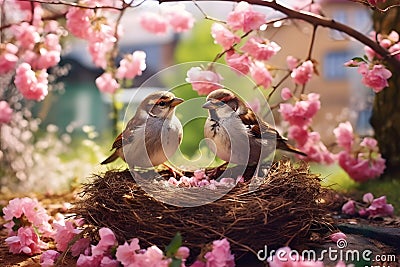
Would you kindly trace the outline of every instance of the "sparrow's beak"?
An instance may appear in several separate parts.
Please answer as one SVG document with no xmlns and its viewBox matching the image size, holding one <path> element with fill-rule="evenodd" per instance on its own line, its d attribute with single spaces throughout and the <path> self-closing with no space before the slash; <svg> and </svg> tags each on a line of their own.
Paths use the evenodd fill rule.
<svg viewBox="0 0 400 267">
<path fill-rule="evenodd" d="M 174 107 L 182 103 L 183 101 L 184 103 L 184 100 L 180 98 L 175 98 L 171 101 L 170 106 L 173 107 Z"/>
<path fill-rule="evenodd" d="M 211 110 L 216 109 L 220 106 L 217 105 L 217 103 L 213 102 L 211 100 L 207 101 L 204 105 L 203 103 L 202 108 Z"/>
</svg>

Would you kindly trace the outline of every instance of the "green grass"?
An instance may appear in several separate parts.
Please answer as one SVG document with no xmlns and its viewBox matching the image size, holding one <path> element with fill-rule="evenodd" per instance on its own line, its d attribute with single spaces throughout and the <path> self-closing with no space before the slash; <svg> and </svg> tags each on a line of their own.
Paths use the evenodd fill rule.
<svg viewBox="0 0 400 267">
<path fill-rule="evenodd" d="M 400 215 L 400 179 L 394 175 L 388 174 L 378 178 L 361 183 L 356 182 L 349 177 L 344 170 L 342 170 L 339 166 L 335 164 L 327 166 L 316 164 L 311 164 L 311 172 L 314 173 L 319 174 L 322 179 L 322 185 L 327 186 L 352 198 L 360 201 L 365 193 L 370 192 L 376 197 L 379 197 L 384 195 L 387 197 L 387 201 L 394 206 L 395 212 L 396 215 Z"/>
</svg>

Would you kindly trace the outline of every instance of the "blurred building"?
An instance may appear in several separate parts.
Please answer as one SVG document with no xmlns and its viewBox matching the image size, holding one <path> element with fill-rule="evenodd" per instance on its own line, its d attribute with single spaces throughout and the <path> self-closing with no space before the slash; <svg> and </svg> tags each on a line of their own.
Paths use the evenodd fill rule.
<svg viewBox="0 0 400 267">
<path fill-rule="evenodd" d="M 344 63 L 357 56 L 364 55 L 363 45 L 340 32 L 326 28 L 318 27 L 312 54 L 312 59 L 319 60 L 316 64 L 319 75 L 314 75 L 311 81 L 306 87 L 306 92 L 316 92 L 321 94 L 321 110 L 314 120 L 313 127 L 320 132 L 324 139 L 332 137 L 332 130 L 336 127 L 338 122 L 345 120 L 350 116 L 350 120 L 360 134 L 368 134 L 371 130 L 369 119 L 373 94 L 371 90 L 364 87 L 361 82 L 361 77 L 354 68 L 344 67 Z M 266 37 L 281 45 L 282 50 L 270 60 L 281 67 L 286 61 L 286 56 L 290 55 L 305 60 L 308 55 L 312 36 L 313 26 L 305 22 L 296 20 L 290 22 L 278 23 L 273 27 L 267 28 L 265 32 Z M 353 27 L 357 30 L 366 34 L 371 31 L 372 25 L 370 14 L 368 9 L 358 3 L 354 3 L 350 1 L 326 0 L 321 2 L 322 9 L 326 17 Z M 292 82 L 283 84 L 293 88 Z"/>
</svg>

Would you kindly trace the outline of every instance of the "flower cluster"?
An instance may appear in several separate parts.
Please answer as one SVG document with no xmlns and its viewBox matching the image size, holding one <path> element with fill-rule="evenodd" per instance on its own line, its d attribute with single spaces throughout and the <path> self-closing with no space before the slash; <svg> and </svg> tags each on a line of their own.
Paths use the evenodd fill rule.
<svg viewBox="0 0 400 267">
<path fill-rule="evenodd" d="M 222 186 L 228 187 L 233 186 L 237 183 L 240 183 L 244 181 L 244 178 L 240 175 L 236 180 L 232 178 L 222 178 L 218 181 L 217 181 L 206 176 L 204 170 L 198 170 L 194 171 L 194 175 L 191 177 L 182 176 L 178 181 L 176 178 L 172 177 L 168 180 L 168 184 L 180 187 L 206 187 L 212 190 L 214 190 L 218 187 L 224 187 Z"/>
<path fill-rule="evenodd" d="M 298 148 L 307 154 L 307 160 L 329 164 L 337 161 L 342 168 L 348 173 L 350 177 L 356 181 L 361 182 L 377 177 L 382 174 L 385 168 L 385 161 L 379 152 L 378 143 L 374 138 L 368 137 L 360 139 L 355 136 L 350 122 L 341 123 L 335 128 L 333 132 L 336 138 L 336 143 L 343 150 L 336 154 L 331 153 L 321 141 L 319 133 L 311 130 L 312 119 L 320 108 L 319 95 L 314 93 L 306 95 L 302 95 L 303 99 L 295 101 L 295 104 L 285 103 L 281 103 L 279 111 L 285 121 L 289 123 L 288 136 L 295 141 Z M 281 92 L 282 99 L 285 101 L 295 98 L 288 88 L 284 88 Z"/>
<path fill-rule="evenodd" d="M 39 203 L 36 199 L 26 198 L 17 198 L 10 200 L 9 204 L 5 207 L 3 209 L 4 216 L 3 217 L 6 222 L 4 226 L 9 232 L 9 237 L 5 239 L 5 241 L 13 254 L 23 253 L 28 255 L 32 255 L 41 252 L 41 250 L 47 248 L 47 244 L 40 239 L 40 236 L 44 236 L 51 237 L 53 230 L 49 222 L 50 218 L 46 211 Z"/>
<path fill-rule="evenodd" d="M 381 91 L 388 86 L 388 79 L 393 75 L 382 63 L 382 57 L 369 47 L 367 46 L 364 48 L 365 54 L 363 58 L 357 57 L 345 63 L 345 66 L 353 67 L 357 67 L 359 72 L 362 76 L 362 83 L 366 86 L 370 88 L 377 93 Z M 395 54 L 395 58 L 400 59 L 400 42 L 399 34 L 393 30 L 389 35 L 385 35 L 372 33 L 370 38 L 376 39 L 379 43 L 379 45 L 388 50 L 390 53 Z"/>
<path fill-rule="evenodd" d="M 96 79 L 96 85 L 101 92 L 113 94 L 120 86 L 117 79 L 132 79 L 141 74 L 146 67 L 145 60 L 146 56 L 143 51 L 136 51 L 131 54 L 124 55 L 119 64 L 119 68 L 115 69 L 114 62 L 114 49 L 119 39 L 123 34 L 122 26 L 116 21 L 111 19 L 115 10 L 111 11 L 99 10 L 76 7 L 71 7 L 66 15 L 68 30 L 74 35 L 87 41 L 89 52 L 95 65 L 105 70 L 103 74 Z M 95 1 L 88 1 L 92 4 L 95 5 Z"/>
<path fill-rule="evenodd" d="M 220 83 L 222 79 L 222 77 L 217 73 L 211 69 L 206 69 L 199 67 L 193 67 L 187 72 L 187 76 L 186 80 L 187 82 L 192 84 L 193 89 L 198 92 L 199 95 L 206 95 L 211 92 L 217 89 L 222 88 L 222 86 Z"/>
<path fill-rule="evenodd" d="M 49 19 L 43 20 L 44 11 L 39 3 L 25 5 L 18 3 L 12 7 L 8 6 L 4 8 L 20 9 L 21 12 L 14 19 L 11 27 L 5 27 L 5 36 L 7 36 L 7 42 L 0 44 L 0 73 L 5 74 L 10 72 L 17 68 L 15 79 L 15 85 L 25 98 L 39 101 L 44 99 L 48 92 L 47 69 L 59 64 L 61 51 L 60 38 L 63 34 L 63 30 L 56 20 Z M 22 66 L 18 66 L 19 61 Z"/>
<path fill-rule="evenodd" d="M 52 219 L 37 200 L 26 197 L 11 199 L 7 206 L 3 208 L 4 219 L 7 223 L 3 226 L 9 230 L 9 236 L 5 241 L 12 253 L 17 254 L 23 253 L 29 255 L 42 253 L 39 264 L 43 267 L 54 266 L 61 253 L 69 250 L 72 256 L 77 258 L 77 267 L 94 267 L 98 266 L 107 267 L 116 267 L 121 265 L 128 267 L 152 266 L 157 267 L 163 266 L 168 267 L 172 263 L 176 266 L 186 267 L 185 263 L 190 254 L 189 248 L 182 246 L 182 237 L 178 233 L 164 252 L 156 246 L 152 246 L 145 249 L 140 247 L 138 238 L 134 238 L 129 242 L 119 245 L 113 232 L 108 228 L 101 228 L 98 232 L 100 239 L 95 245 L 91 244 L 91 239 L 82 235 L 83 219 L 77 219 L 65 220 L 64 215 L 58 214 Z M 225 239 L 214 241 L 209 250 L 190 267 L 213 267 L 226 266 L 231 267 L 235 266 L 234 257 L 231 253 L 229 242 Z M 47 237 L 46 241 L 54 240 L 56 250 L 49 248 L 49 244 L 43 241 L 40 237 Z M 198 171 L 196 176 L 204 176 L 204 172 Z"/>
<path fill-rule="evenodd" d="M 385 159 L 382 158 L 379 152 L 378 143 L 374 138 L 366 137 L 358 141 L 354 135 L 352 126 L 351 126 L 350 122 L 340 123 L 338 127 L 333 130 L 338 144 L 343 150 L 338 155 L 338 164 L 348 173 L 350 177 L 356 181 L 362 182 L 377 177 L 382 174 L 385 168 Z"/>
<path fill-rule="evenodd" d="M 157 13 L 153 12 L 145 12 L 140 15 L 140 23 L 143 28 L 147 31 L 151 33 L 158 34 L 165 34 L 168 30 L 170 28 L 177 33 L 185 32 L 192 28 L 195 20 L 192 14 L 188 12 L 183 4 L 170 4 L 164 3 L 159 6 L 159 9 Z"/>
<path fill-rule="evenodd" d="M 392 216 L 394 212 L 394 208 L 391 204 L 387 204 L 386 196 L 382 196 L 378 198 L 374 198 L 373 194 L 369 193 L 365 193 L 363 197 L 363 203 L 359 203 L 353 200 L 347 201 L 342 207 L 342 212 L 346 214 L 353 215 L 357 214 L 362 217 L 366 217 L 370 218 L 381 217 Z"/>
<path fill-rule="evenodd" d="M 288 103 L 281 103 L 280 106 L 279 111 L 285 121 L 289 123 L 288 134 L 289 138 L 294 139 L 299 149 L 307 154 L 307 159 L 317 162 L 329 164 L 333 162 L 335 159 L 334 155 L 330 152 L 322 142 L 319 133 L 309 129 L 313 119 L 320 107 L 319 94 L 313 93 L 306 95 L 302 95 L 302 99 L 296 101 L 288 88 L 284 88 L 282 91 L 282 98 L 287 101 L 291 99 L 295 100 L 294 104 Z"/>
<path fill-rule="evenodd" d="M 214 42 L 222 47 L 223 51 L 220 56 L 225 55 L 225 60 L 228 66 L 239 75 L 245 75 L 250 74 L 256 85 L 265 88 L 270 88 L 272 81 L 272 76 L 265 63 L 282 48 L 279 45 L 258 35 L 257 32 L 262 25 L 266 23 L 266 15 L 254 10 L 252 6 L 246 2 L 242 1 L 237 4 L 234 9 L 228 15 L 226 24 L 215 22 L 211 28 L 211 34 L 214 39 Z M 210 69 L 197 72 L 198 76 L 194 79 L 192 78 L 193 74 L 193 68 L 187 72 L 188 77 L 187 82 L 192 83 L 193 89 L 200 94 L 205 94 L 219 88 L 219 86 L 212 86 L 208 83 L 200 83 L 197 81 L 209 81 L 211 76 L 218 77 L 218 74 L 210 68 Z M 219 85 L 221 78 L 219 77 L 218 79 L 215 78 L 210 81 Z M 212 71 L 212 75 L 206 72 L 207 71 Z M 245 41 L 244 36 L 249 36 Z M 243 45 L 239 46 L 243 40 Z"/>
</svg>

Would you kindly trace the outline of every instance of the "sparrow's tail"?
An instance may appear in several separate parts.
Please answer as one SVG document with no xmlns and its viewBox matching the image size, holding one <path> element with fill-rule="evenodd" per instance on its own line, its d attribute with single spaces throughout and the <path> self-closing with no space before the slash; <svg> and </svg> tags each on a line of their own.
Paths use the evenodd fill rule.
<svg viewBox="0 0 400 267">
<path fill-rule="evenodd" d="M 307 157 L 307 154 L 301 151 L 295 147 L 287 143 L 285 139 L 284 141 L 283 139 L 281 140 L 277 140 L 277 148 L 282 150 L 298 154 L 299 155 L 303 155 L 301 156 Z"/>
<path fill-rule="evenodd" d="M 114 151 L 114 153 L 112 154 L 106 159 L 99 164 L 103 164 L 102 165 L 110 163 L 116 160 L 119 156 L 117 152 L 118 151 Z"/>
</svg>

